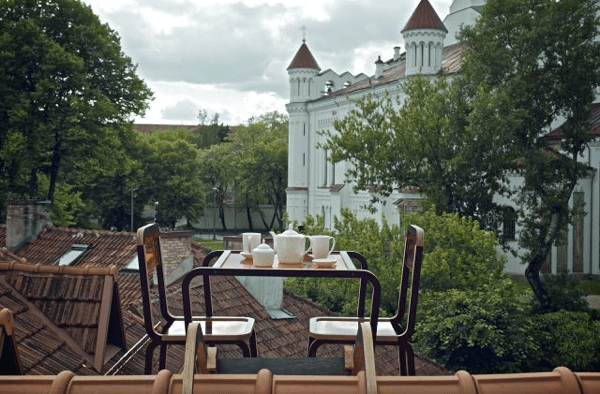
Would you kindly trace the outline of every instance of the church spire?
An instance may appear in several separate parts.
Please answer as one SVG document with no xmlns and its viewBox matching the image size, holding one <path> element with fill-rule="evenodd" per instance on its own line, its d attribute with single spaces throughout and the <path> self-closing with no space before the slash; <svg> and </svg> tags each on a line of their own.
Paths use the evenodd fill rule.
<svg viewBox="0 0 600 394">
<path fill-rule="evenodd" d="M 428 0 L 421 0 L 419 4 L 415 10 L 404 28 L 401 32 L 403 33 L 410 30 L 425 29 L 440 30 L 447 33 L 448 31 Z"/>
<path fill-rule="evenodd" d="M 426 74 L 435 74 L 442 70 L 442 56 L 444 40 L 448 31 L 435 11 L 428 0 L 421 0 L 402 31 L 405 42 L 406 54 L 406 67 L 405 76 L 421 73 Z"/>
<path fill-rule="evenodd" d="M 305 38 L 303 36 L 303 42 L 292 61 L 287 69 L 288 71 L 292 69 L 302 68 L 315 69 L 319 71 L 321 70 L 305 42 Z"/>
</svg>

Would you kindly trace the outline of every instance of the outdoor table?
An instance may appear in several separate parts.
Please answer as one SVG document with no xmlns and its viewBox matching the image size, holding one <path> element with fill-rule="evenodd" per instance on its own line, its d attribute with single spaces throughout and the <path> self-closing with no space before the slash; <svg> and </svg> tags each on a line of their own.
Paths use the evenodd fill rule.
<svg viewBox="0 0 600 394">
<path fill-rule="evenodd" d="M 311 277 L 334 278 L 351 278 L 360 279 L 359 303 L 358 308 L 359 317 L 364 317 L 364 301 L 367 283 L 372 286 L 372 293 L 370 315 L 370 322 L 374 341 L 377 330 L 377 324 L 381 292 L 381 288 L 378 278 L 366 268 L 366 260 L 356 252 L 334 252 L 329 256 L 337 261 L 335 265 L 324 268 L 316 268 L 311 261 L 293 264 L 287 264 L 279 263 L 276 256 L 272 267 L 264 268 L 255 267 L 250 261 L 244 261 L 244 257 L 237 251 L 224 250 L 210 253 L 212 257 L 218 256 L 216 263 L 211 267 L 205 266 L 195 268 L 185 275 L 182 284 L 185 322 L 187 327 L 192 320 L 190 293 L 190 286 L 193 279 L 201 275 L 204 280 L 204 291 L 206 316 L 212 316 L 212 298 L 210 290 L 210 276 L 252 276 L 275 277 Z M 357 258 L 361 263 L 361 268 L 357 269 L 352 261 L 352 257 Z M 204 264 L 208 264 L 209 259 L 205 259 Z"/>
</svg>

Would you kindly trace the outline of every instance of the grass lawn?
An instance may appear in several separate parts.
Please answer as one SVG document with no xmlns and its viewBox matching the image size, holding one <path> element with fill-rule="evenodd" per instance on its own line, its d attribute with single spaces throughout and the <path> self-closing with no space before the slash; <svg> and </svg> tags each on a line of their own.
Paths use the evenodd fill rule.
<svg viewBox="0 0 600 394">
<path fill-rule="evenodd" d="M 600 280 L 585 279 L 580 281 L 579 286 L 580 287 L 584 290 L 586 294 L 591 295 L 600 295 Z"/>
<path fill-rule="evenodd" d="M 199 241 L 199 243 L 204 246 L 211 249 L 212 251 L 219 250 L 223 250 L 223 241 L 221 240 L 203 240 Z"/>
<path fill-rule="evenodd" d="M 578 286 L 588 295 L 600 295 L 600 280 L 594 279 L 583 279 L 579 281 Z M 525 280 L 516 280 L 515 282 L 520 293 L 527 295 L 533 295 L 532 290 L 530 284 Z"/>
</svg>

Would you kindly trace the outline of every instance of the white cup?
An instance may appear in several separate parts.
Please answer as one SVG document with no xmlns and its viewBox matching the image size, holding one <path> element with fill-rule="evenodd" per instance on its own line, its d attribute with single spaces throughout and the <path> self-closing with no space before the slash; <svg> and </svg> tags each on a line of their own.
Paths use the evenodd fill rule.
<svg viewBox="0 0 600 394">
<path fill-rule="evenodd" d="M 322 235 L 317 235 L 315 236 L 310 236 L 311 247 L 313 258 L 318 259 L 323 259 L 328 257 L 330 253 L 334 250 L 335 244 L 335 238 L 330 236 Z"/>
<path fill-rule="evenodd" d="M 261 244 L 261 234 L 259 233 L 244 233 L 242 234 L 243 246 L 243 251 L 246 253 L 251 254 L 253 250 Z"/>
</svg>

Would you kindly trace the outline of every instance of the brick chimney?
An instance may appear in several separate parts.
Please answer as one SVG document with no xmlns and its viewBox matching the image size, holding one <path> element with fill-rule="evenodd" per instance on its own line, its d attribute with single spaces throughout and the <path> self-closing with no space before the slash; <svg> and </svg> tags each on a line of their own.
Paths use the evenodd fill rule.
<svg viewBox="0 0 600 394">
<path fill-rule="evenodd" d="M 162 232 L 160 237 L 161 249 L 165 279 L 167 285 L 176 281 L 193 268 L 193 255 L 191 246 L 192 238 L 194 232 L 190 231 L 175 231 L 173 232 Z"/>
<path fill-rule="evenodd" d="M 26 245 L 30 241 L 35 240 L 45 225 L 50 223 L 50 201 L 36 200 L 21 200 L 9 202 L 7 209 L 6 230 L 6 246 L 9 251 L 14 253 Z"/>
</svg>

